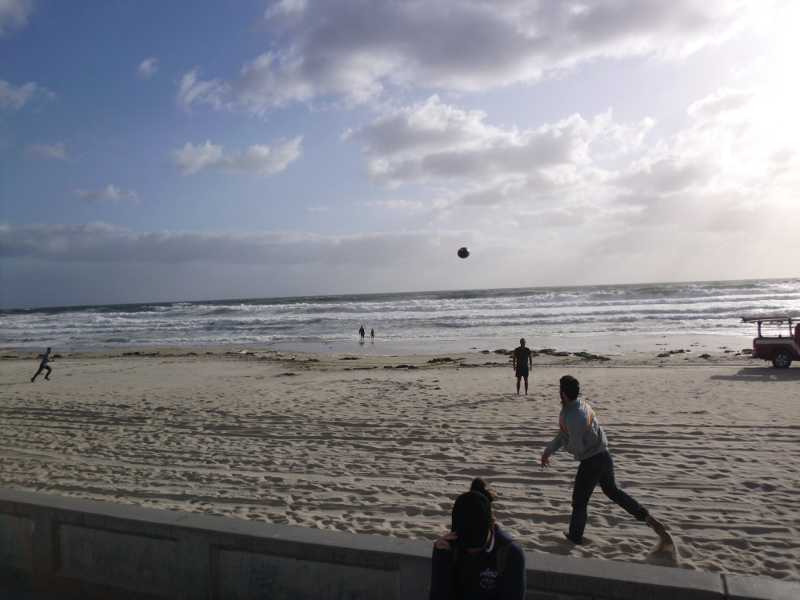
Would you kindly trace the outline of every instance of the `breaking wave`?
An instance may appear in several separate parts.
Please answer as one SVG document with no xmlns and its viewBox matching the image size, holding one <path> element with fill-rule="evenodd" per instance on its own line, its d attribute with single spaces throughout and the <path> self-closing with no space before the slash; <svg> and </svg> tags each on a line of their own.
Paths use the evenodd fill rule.
<svg viewBox="0 0 800 600">
<path fill-rule="evenodd" d="M 235 300 L 62 307 L 0 311 L 0 345 L 9 348 L 33 348 L 49 345 L 74 350 L 135 345 L 210 345 L 236 342 L 266 344 L 289 341 L 330 341 L 351 339 L 360 325 L 376 329 L 382 339 L 402 340 L 517 337 L 521 335 L 564 336 L 595 336 L 622 331 L 645 335 L 693 334 L 750 335 L 750 326 L 740 324 L 742 315 L 783 312 L 800 313 L 800 279 L 768 280 L 576 287 L 503 289 L 359 295 L 319 296 Z"/>
</svg>

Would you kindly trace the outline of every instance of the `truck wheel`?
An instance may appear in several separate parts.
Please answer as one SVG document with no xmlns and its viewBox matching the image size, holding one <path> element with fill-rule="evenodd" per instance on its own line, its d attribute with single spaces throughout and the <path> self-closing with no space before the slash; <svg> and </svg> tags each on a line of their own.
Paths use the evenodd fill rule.
<svg viewBox="0 0 800 600">
<path fill-rule="evenodd" d="M 776 368 L 788 368 L 791 364 L 792 358 L 786 351 L 781 351 L 774 356 L 772 360 L 773 366 Z"/>
</svg>

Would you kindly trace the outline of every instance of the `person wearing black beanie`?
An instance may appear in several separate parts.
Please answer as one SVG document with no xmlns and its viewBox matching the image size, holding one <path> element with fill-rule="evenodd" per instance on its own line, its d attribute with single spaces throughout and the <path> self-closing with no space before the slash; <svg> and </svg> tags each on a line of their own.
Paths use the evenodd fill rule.
<svg viewBox="0 0 800 600">
<path fill-rule="evenodd" d="M 526 587 L 525 556 L 519 545 L 495 523 L 492 510 L 495 495 L 482 479 L 476 478 L 472 483 L 469 491 L 459 495 L 453 506 L 451 518 L 451 531 L 435 540 L 433 551 L 430 600 L 524 600 Z"/>
</svg>

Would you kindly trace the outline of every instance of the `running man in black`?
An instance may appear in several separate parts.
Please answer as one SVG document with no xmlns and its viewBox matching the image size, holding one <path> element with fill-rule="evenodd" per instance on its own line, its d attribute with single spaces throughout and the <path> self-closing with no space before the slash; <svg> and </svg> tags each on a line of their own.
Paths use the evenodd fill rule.
<svg viewBox="0 0 800 600">
<path fill-rule="evenodd" d="M 569 529 L 564 535 L 575 544 L 581 544 L 586 523 L 588 502 L 595 487 L 599 484 L 604 494 L 638 520 L 644 522 L 659 535 L 662 548 L 668 545 L 674 546 L 674 542 L 664 526 L 634 499 L 618 487 L 615 478 L 613 461 L 608 451 L 606 434 L 601 427 L 592 408 L 585 400 L 579 399 L 580 386 L 578 380 L 571 376 L 567 375 L 560 379 L 560 394 L 562 407 L 559 419 L 559 433 L 545 448 L 541 457 L 541 468 L 549 467 L 549 458 L 562 447 L 566 448 L 580 463 L 575 480 L 572 496 L 572 512 Z"/>
<path fill-rule="evenodd" d="M 38 356 L 41 360 L 39 367 L 37 371 L 31 379 L 32 384 L 38 375 L 46 369 L 47 373 L 44 378 L 48 381 L 52 370 L 48 365 L 50 358 L 51 348 L 49 347 L 44 351 L 46 352 Z"/>
<path fill-rule="evenodd" d="M 520 380 L 524 378 L 524 386 L 526 396 L 528 392 L 528 386 L 529 368 L 532 368 L 532 355 L 530 349 L 526 347 L 526 342 L 523 337 L 520 341 L 520 346 L 513 351 L 512 356 L 513 367 L 515 371 L 516 379 L 516 392 L 519 396 L 520 388 Z"/>
</svg>

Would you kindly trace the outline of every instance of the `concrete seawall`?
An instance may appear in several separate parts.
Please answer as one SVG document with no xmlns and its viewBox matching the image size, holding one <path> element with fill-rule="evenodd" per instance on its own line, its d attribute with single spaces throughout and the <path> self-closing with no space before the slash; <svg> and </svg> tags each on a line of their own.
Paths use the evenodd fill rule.
<svg viewBox="0 0 800 600">
<path fill-rule="evenodd" d="M 427 599 L 429 585 L 431 543 L 378 536 L 358 535 L 159 510 L 0 489 L 0 597 L 39 598 L 235 599 L 256 598 L 296 600 Z M 763 578 L 716 574 L 625 563 L 527 553 L 528 600 L 649 599 L 800 600 L 800 585 Z"/>
</svg>

